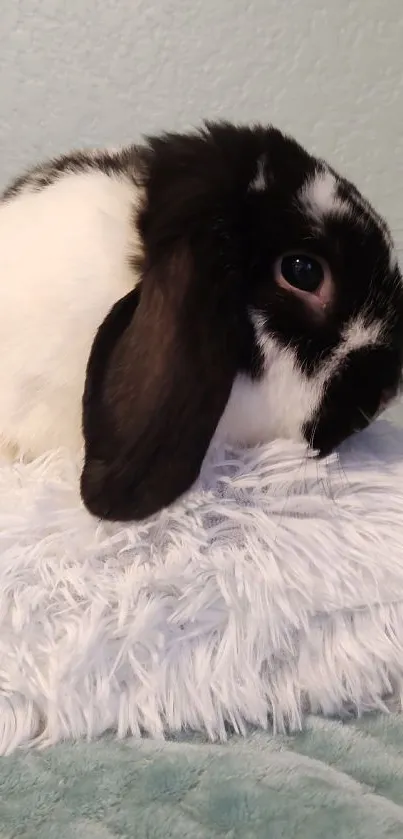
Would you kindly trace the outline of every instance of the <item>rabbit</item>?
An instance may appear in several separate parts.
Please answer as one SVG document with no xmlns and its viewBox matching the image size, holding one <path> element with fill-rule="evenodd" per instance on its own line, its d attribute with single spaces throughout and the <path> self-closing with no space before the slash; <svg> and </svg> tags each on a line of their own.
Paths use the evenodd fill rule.
<svg viewBox="0 0 403 839">
<path fill-rule="evenodd" d="M 389 227 L 356 188 L 323 160 L 310 155 L 298 142 L 273 126 L 238 126 L 224 123 L 205 123 L 197 132 L 160 135 L 116 151 L 76 152 L 36 168 L 10 185 L 0 201 L 0 262 L 3 277 L 0 304 L 1 391 L 0 438 L 3 455 L 32 458 L 61 445 L 79 456 L 84 444 L 80 494 L 90 513 L 111 520 L 142 520 L 171 504 L 193 486 L 212 440 L 253 446 L 280 436 L 303 441 L 323 458 L 353 433 L 367 426 L 400 391 L 403 355 L 403 284 Z"/>
</svg>

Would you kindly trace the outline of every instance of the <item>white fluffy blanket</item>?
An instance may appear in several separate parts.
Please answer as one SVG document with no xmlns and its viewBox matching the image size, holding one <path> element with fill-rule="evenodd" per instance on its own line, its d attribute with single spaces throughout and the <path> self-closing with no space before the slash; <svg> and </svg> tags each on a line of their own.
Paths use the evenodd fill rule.
<svg viewBox="0 0 403 839">
<path fill-rule="evenodd" d="M 248 724 L 301 727 L 306 710 L 331 714 L 381 707 L 389 694 L 399 701 L 403 691 L 403 432 L 382 420 L 324 463 L 306 457 L 303 447 L 281 441 L 250 452 L 212 451 L 199 483 L 184 501 L 141 526 L 100 525 L 81 507 L 77 489 L 78 467 L 62 453 L 54 453 L 29 465 L 2 466 L 0 473 L 0 753 L 6 753 L 27 742 L 53 743 L 63 738 L 95 735 L 112 728 L 120 735 L 147 733 L 157 737 L 184 727 L 206 731 L 211 738 L 224 738 L 229 725 L 242 732 Z"/>
</svg>

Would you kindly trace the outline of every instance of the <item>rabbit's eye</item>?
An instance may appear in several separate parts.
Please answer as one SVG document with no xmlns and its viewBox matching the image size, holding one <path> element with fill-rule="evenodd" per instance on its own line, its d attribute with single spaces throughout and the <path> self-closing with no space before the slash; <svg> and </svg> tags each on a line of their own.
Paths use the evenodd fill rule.
<svg viewBox="0 0 403 839">
<path fill-rule="evenodd" d="M 325 312 L 333 300 L 334 294 L 334 280 L 328 263 L 321 257 L 302 252 L 290 252 L 284 254 L 277 259 L 274 266 L 274 278 L 277 285 L 289 293 L 292 293 L 303 301 L 305 305 L 312 307 L 316 311 Z"/>
<path fill-rule="evenodd" d="M 283 280 L 291 286 L 301 291 L 309 293 L 316 293 L 325 278 L 325 268 L 321 261 L 316 258 L 302 254 L 291 254 L 282 257 L 279 266 Z"/>
</svg>

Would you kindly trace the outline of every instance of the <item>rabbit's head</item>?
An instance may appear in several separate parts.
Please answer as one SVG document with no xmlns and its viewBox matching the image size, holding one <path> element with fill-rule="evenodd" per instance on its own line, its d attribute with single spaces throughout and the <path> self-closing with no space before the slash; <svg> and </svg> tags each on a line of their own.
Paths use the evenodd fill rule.
<svg viewBox="0 0 403 839">
<path fill-rule="evenodd" d="M 134 221 L 140 231 L 144 253 L 138 286 L 115 306 L 97 332 L 88 366 L 84 405 L 85 462 L 81 483 L 84 502 L 95 515 L 116 519 L 142 519 L 172 502 L 193 484 L 215 432 L 238 442 L 257 443 L 279 436 L 303 439 L 323 456 L 351 434 L 367 425 L 399 390 L 403 356 L 403 284 L 388 227 L 353 185 L 276 128 L 249 128 L 215 123 L 192 135 L 165 135 L 136 150 L 138 179 L 145 201 Z"/>
</svg>

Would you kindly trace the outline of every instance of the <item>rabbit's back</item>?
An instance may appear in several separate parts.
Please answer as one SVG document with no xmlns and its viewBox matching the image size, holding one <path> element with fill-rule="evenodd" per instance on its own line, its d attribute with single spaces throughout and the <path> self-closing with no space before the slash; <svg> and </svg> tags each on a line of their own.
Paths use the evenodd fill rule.
<svg viewBox="0 0 403 839">
<path fill-rule="evenodd" d="M 81 449 L 81 402 L 88 356 L 96 330 L 113 304 L 136 284 L 136 275 L 132 262 L 140 250 L 134 217 L 139 194 L 132 179 L 124 172 L 104 171 L 92 165 L 80 171 L 67 170 L 43 185 L 39 183 L 38 174 L 21 182 L 6 192 L 0 208 L 0 454 L 35 456 L 54 447 L 66 447 L 76 452 Z"/>
</svg>

